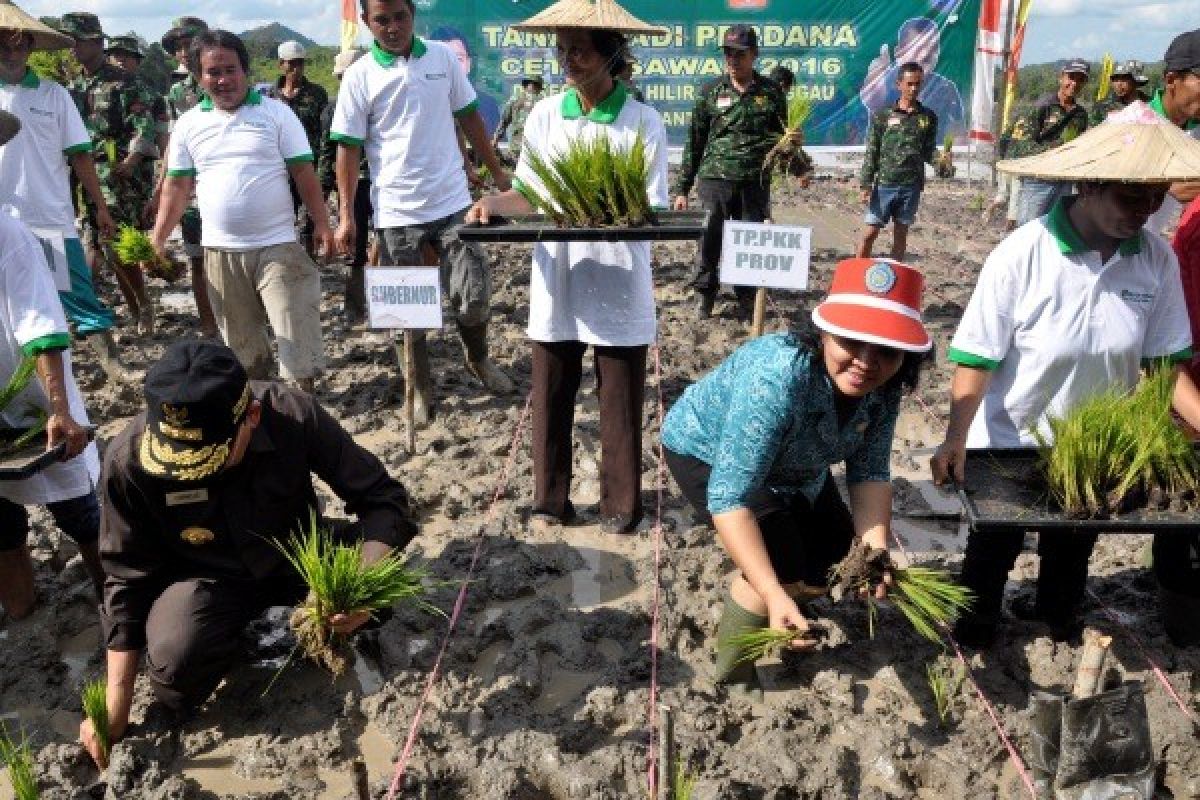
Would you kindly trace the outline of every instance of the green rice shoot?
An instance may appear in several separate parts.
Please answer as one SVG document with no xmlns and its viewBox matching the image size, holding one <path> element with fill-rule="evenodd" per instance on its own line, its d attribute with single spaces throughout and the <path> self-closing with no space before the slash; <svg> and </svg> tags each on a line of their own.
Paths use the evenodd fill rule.
<svg viewBox="0 0 1200 800">
<path fill-rule="evenodd" d="M 94 731 L 103 754 L 106 758 L 111 747 L 109 722 L 106 698 L 106 683 L 104 679 L 98 679 L 84 684 L 81 693 L 81 700 L 83 711 L 87 719 L 91 721 Z"/>
<path fill-rule="evenodd" d="M 0 411 L 4 411 L 28 386 L 36 370 L 36 358 L 29 356 L 24 356 L 6 385 L 0 391 Z"/>
<path fill-rule="evenodd" d="M 926 674 L 935 708 L 940 724 L 945 726 L 949 718 L 949 714 L 954 698 L 958 695 L 966 674 L 944 657 L 940 657 L 926 665 Z"/>
<path fill-rule="evenodd" d="M 373 613 L 406 601 L 436 614 L 443 613 L 425 600 L 427 572 L 392 552 L 368 566 L 362 563 L 362 544 L 346 545 L 337 542 L 330 531 L 321 529 L 314 512 L 307 530 L 299 531 L 285 543 L 275 543 L 309 588 L 307 599 L 293 613 L 290 624 L 298 639 L 298 646 L 305 656 L 327 667 L 336 677 L 344 672 L 349 662 L 343 651 L 344 638 L 329 627 L 329 619 L 335 615 L 364 611 Z"/>
<path fill-rule="evenodd" d="M 696 776 L 690 773 L 685 766 L 677 761 L 673 770 L 670 800 L 691 800 L 698 780 Z"/>
<path fill-rule="evenodd" d="M 1152 504 L 1172 495 L 1195 491 L 1200 483 L 1200 466 L 1192 444 L 1170 414 L 1175 374 L 1166 367 L 1151 371 L 1132 392 L 1105 391 L 1081 403 L 1063 418 L 1049 418 L 1050 436 L 1038 430 L 1032 431 L 1039 445 L 1039 461 L 1052 499 L 1072 518 L 1092 518 L 1113 515 L 1140 497 Z"/>
<path fill-rule="evenodd" d="M 776 144 L 768 153 L 764 162 L 764 170 L 769 173 L 777 172 L 800 179 L 814 170 L 811 158 L 803 151 L 804 139 L 804 126 L 813 112 L 813 100 L 804 92 L 796 91 L 788 101 L 785 130 Z"/>
<path fill-rule="evenodd" d="M 151 275 L 171 281 L 178 277 L 179 270 L 178 265 L 162 257 L 156 252 L 148 235 L 137 227 L 123 224 L 119 229 L 117 237 L 111 243 L 113 253 L 123 264 L 140 265 Z"/>
<path fill-rule="evenodd" d="M 654 217 L 648 194 L 649 158 L 645 137 L 639 132 L 631 146 L 621 147 L 614 144 L 605 136 L 579 137 L 572 141 L 565 151 L 546 157 L 529 149 L 526 154 L 527 162 L 543 187 L 545 195 L 524 183 L 517 184 L 517 189 L 536 211 L 546 215 L 558 226 L 594 228 L 618 226 L 637 227 L 653 223 Z"/>
<path fill-rule="evenodd" d="M 973 600 L 973 593 L 953 580 L 946 571 L 932 568 L 914 566 L 902 568 L 892 570 L 893 584 L 887 596 L 920 636 L 937 643 L 942 643 L 941 630 L 947 627 L 969 608 Z"/>
<path fill-rule="evenodd" d="M 0 762 L 5 765 L 15 800 L 38 800 L 39 792 L 32 751 L 23 730 L 18 740 L 8 729 L 4 722 L 0 721 Z"/>
<path fill-rule="evenodd" d="M 740 655 L 737 663 L 754 663 L 768 657 L 778 656 L 785 647 L 792 641 L 803 637 L 803 632 L 797 631 L 782 630 L 771 628 L 754 629 L 730 637 L 729 644 L 739 651 Z"/>
</svg>

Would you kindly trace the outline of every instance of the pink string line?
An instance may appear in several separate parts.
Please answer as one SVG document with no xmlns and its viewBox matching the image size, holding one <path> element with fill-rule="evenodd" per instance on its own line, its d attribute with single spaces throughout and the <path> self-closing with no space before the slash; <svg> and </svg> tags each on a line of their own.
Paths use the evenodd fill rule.
<svg viewBox="0 0 1200 800">
<path fill-rule="evenodd" d="M 508 487 L 509 478 L 521 438 L 531 410 L 532 394 L 527 398 L 510 446 L 510 450 L 496 487 L 483 524 L 478 532 L 475 547 L 467 573 L 462 582 L 437 656 L 428 677 L 412 721 L 403 750 L 397 762 L 386 800 L 394 800 L 397 791 L 401 786 L 420 728 L 424 710 L 433 688 L 439 677 L 443 660 L 460 618 L 489 527 L 494 517 L 499 501 Z"/>
<path fill-rule="evenodd" d="M 659 425 L 657 478 L 656 483 L 656 517 L 653 531 L 654 543 L 654 584 L 652 596 L 652 614 L 650 638 L 651 663 L 650 686 L 647 714 L 649 737 L 647 764 L 647 776 L 650 799 L 655 800 L 658 796 L 657 766 L 660 757 L 669 758 L 669 754 L 659 754 L 658 749 L 658 717 L 657 713 L 658 683 L 658 659 L 660 616 L 660 597 L 663 527 L 663 500 L 666 481 L 664 448 L 661 435 L 665 419 L 665 405 L 663 397 L 661 356 L 659 347 L 656 342 L 653 347 Z"/>
<path fill-rule="evenodd" d="M 1162 668 L 1158 664 L 1151 655 L 1148 650 L 1130 628 L 1124 624 L 1113 610 L 1098 596 L 1088 588 L 1087 593 L 1101 608 L 1105 614 L 1135 646 L 1169 696 L 1171 697 L 1185 716 L 1192 722 L 1193 726 L 1200 728 L 1200 721 L 1177 692 Z"/>
<path fill-rule="evenodd" d="M 997 711 L 982 689 L 975 677 L 971 668 L 949 627 L 943 623 L 939 623 L 942 633 L 955 652 L 956 656 L 982 705 L 991 720 L 998 735 L 1006 750 L 1013 765 L 1032 800 L 1038 800 L 1039 795 L 1025 763 L 1004 728 Z M 913 561 L 900 539 L 893 531 L 889 531 L 906 562 L 911 565 Z"/>
</svg>

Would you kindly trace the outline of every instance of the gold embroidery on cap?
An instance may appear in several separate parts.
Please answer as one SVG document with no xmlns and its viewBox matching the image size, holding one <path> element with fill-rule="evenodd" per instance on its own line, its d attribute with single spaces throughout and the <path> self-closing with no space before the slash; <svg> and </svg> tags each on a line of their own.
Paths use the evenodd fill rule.
<svg viewBox="0 0 1200 800">
<path fill-rule="evenodd" d="M 188 408 L 173 406 L 164 402 L 161 407 L 163 415 L 168 423 L 173 426 L 182 427 L 188 425 Z"/>
<path fill-rule="evenodd" d="M 234 421 L 238 421 L 248 406 L 251 395 L 250 390 L 249 383 L 247 382 L 239 399 L 232 409 L 232 413 Z"/>
<path fill-rule="evenodd" d="M 203 431 L 195 428 L 187 428 L 177 427 L 164 421 L 157 425 L 163 434 L 171 438 L 183 441 L 198 442 L 203 440 Z"/>
<path fill-rule="evenodd" d="M 215 534 L 207 529 L 199 527 L 190 527 L 183 530 L 180 535 L 181 539 L 194 546 L 198 546 L 212 542 L 215 538 Z"/>
<path fill-rule="evenodd" d="M 149 438 L 147 434 L 143 433 L 139 450 L 139 461 L 143 469 L 147 472 L 154 475 L 164 475 L 166 471 L 160 464 L 153 460 L 150 449 Z"/>
<path fill-rule="evenodd" d="M 139 457 L 144 470 L 155 475 L 167 475 L 178 480 L 198 480 L 214 474 L 225 464 L 229 455 L 231 442 L 211 445 L 193 450 L 178 450 L 147 431 L 143 436 Z"/>
</svg>

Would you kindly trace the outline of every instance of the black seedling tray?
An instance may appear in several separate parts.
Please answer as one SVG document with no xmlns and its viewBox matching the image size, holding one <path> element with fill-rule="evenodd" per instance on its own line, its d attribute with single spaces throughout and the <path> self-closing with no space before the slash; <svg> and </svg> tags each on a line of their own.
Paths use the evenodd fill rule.
<svg viewBox="0 0 1200 800">
<path fill-rule="evenodd" d="M 1200 530 L 1200 515 L 1193 508 L 1185 511 L 1172 510 L 1136 509 L 1109 518 L 1093 519 L 1075 519 L 1067 517 L 1051 499 L 1042 479 L 1035 447 L 1006 449 L 988 448 L 967 450 L 965 485 L 958 491 L 970 528 L 975 531 L 1025 531 L 1109 533 L 1164 532 L 1192 533 Z"/>
<path fill-rule="evenodd" d="M 496 242 L 519 243 L 579 241 L 644 241 L 695 240 L 703 237 L 708 221 L 708 211 L 658 211 L 655 224 L 635 227 L 602 227 L 592 228 L 558 227 L 546 216 L 539 214 L 508 216 L 504 217 L 493 215 L 489 224 L 485 226 L 474 223 L 460 225 L 457 230 L 461 240 L 475 242 Z"/>
<path fill-rule="evenodd" d="M 22 430 L 2 430 L 0 434 L 0 480 L 19 480 L 27 478 L 41 471 L 50 465 L 59 461 L 66 447 L 66 443 L 62 442 L 52 450 L 47 451 L 47 435 L 44 430 L 35 439 L 16 452 L 7 452 L 8 445 L 22 434 Z"/>
</svg>

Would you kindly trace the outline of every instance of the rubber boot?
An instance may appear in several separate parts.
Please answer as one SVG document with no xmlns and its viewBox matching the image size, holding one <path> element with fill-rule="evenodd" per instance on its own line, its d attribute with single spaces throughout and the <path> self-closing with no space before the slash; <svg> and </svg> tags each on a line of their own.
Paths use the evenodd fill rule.
<svg viewBox="0 0 1200 800">
<path fill-rule="evenodd" d="M 762 690 L 759 684 L 754 663 L 743 659 L 744 651 L 733 642 L 736 637 L 766 627 L 769 618 L 744 609 L 734 600 L 731 593 L 727 592 L 723 612 L 718 624 L 716 661 L 714 667 L 714 683 L 727 686 L 731 692 L 747 694 L 756 699 L 762 699 Z"/>
<path fill-rule="evenodd" d="M 26 617 L 32 612 L 36 599 L 33 565 L 27 545 L 23 542 L 19 547 L 6 551 L 0 551 L 0 604 L 11 619 L 20 619 Z"/>
<path fill-rule="evenodd" d="M 426 336 L 423 332 L 412 331 L 414 362 L 411 368 L 406 364 L 403 338 L 398 338 L 395 343 L 398 363 L 404 367 L 406 380 L 412 379 L 414 393 L 414 423 L 421 426 L 428 425 L 434 416 L 434 398 L 431 377 L 430 363 Z"/>
<path fill-rule="evenodd" d="M 513 381 L 488 358 L 487 328 L 486 324 L 475 326 L 459 325 L 459 331 L 467 357 L 467 370 L 491 392 L 497 394 L 508 394 L 513 392 L 515 387 Z"/>
<path fill-rule="evenodd" d="M 85 340 L 96 357 L 109 382 L 120 383 L 128 380 L 128 375 L 120 364 L 120 354 L 110 331 L 103 331 L 86 335 Z"/>
</svg>

